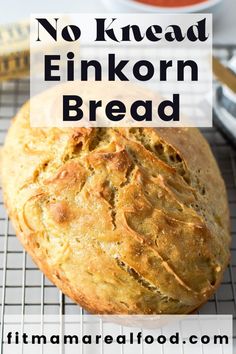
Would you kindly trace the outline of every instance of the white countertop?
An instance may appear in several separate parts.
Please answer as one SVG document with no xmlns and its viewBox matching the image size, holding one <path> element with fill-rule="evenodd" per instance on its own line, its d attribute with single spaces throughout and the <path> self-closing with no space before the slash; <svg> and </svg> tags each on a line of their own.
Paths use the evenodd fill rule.
<svg viewBox="0 0 236 354">
<path fill-rule="evenodd" d="M 106 10 L 102 4 L 101 0 L 39 0 L 41 1 L 33 0 L 8 0 L 1 3 L 0 23 L 5 23 L 27 18 L 31 13 L 42 12 L 40 13 L 53 12 L 63 13 L 74 12 L 105 12 Z M 214 43 L 221 44 L 236 44 L 236 0 L 223 0 L 214 19 Z"/>
</svg>

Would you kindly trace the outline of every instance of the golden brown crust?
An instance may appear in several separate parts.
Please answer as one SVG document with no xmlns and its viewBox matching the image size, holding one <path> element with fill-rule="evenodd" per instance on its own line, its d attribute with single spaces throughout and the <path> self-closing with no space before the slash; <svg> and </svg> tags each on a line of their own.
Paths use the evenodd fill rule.
<svg viewBox="0 0 236 354">
<path fill-rule="evenodd" d="M 190 313 L 208 299 L 218 286 L 229 259 L 229 215 L 225 187 L 217 166 L 208 145 L 197 129 L 108 128 L 86 129 L 32 129 L 29 124 L 29 107 L 27 103 L 17 115 L 10 129 L 3 150 L 1 171 L 5 202 L 20 241 L 46 276 L 67 295 L 90 311 L 97 313 L 145 313 Z"/>
</svg>

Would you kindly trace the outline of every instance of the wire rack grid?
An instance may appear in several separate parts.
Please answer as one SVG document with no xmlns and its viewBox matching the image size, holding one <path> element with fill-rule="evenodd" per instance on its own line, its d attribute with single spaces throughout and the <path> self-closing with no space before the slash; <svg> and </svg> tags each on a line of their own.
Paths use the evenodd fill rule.
<svg viewBox="0 0 236 354">
<path fill-rule="evenodd" d="M 53 314 L 60 315 L 79 314 L 83 320 L 84 311 L 65 296 L 53 285 L 45 278 L 22 248 L 16 237 L 3 205 L 2 192 L 0 189 L 0 307 L 0 339 L 4 330 L 4 316 L 11 314 L 19 314 L 23 316 L 25 314 Z M 199 313 L 204 314 L 234 314 L 234 330 L 236 326 L 236 151 L 221 134 L 216 128 L 209 129 L 204 129 L 203 133 L 212 147 L 213 152 L 217 160 L 223 176 L 226 183 L 231 214 L 232 242 L 232 257 L 231 262 L 226 271 L 221 285 L 216 294 L 200 309 Z M 11 119 L 20 107 L 29 97 L 29 79 L 22 79 L 0 83 L 0 146 L 2 145 Z M 214 54 L 224 61 L 226 61 L 234 54 L 236 54 L 236 48 L 231 46 L 227 47 L 217 47 Z M 4 354 L 2 351 L 2 342 L 0 345 L 0 353 Z M 234 332 L 234 341 L 236 338 L 236 333 Z M 83 347 L 80 352 L 83 353 Z"/>
</svg>

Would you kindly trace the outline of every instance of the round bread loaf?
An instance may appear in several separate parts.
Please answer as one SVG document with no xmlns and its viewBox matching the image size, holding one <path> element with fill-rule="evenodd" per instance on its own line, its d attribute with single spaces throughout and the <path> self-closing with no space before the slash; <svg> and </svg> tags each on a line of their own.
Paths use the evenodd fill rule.
<svg viewBox="0 0 236 354">
<path fill-rule="evenodd" d="M 45 129 L 31 128 L 29 121 L 29 105 L 27 102 L 16 116 L 7 136 L 2 153 L 2 165 L 1 172 L 5 203 L 20 240 L 35 262 L 51 281 L 76 302 L 91 312 L 103 314 L 172 314 L 192 312 L 211 296 L 219 284 L 229 260 L 229 215 L 225 187 L 214 158 L 207 143 L 197 129 L 173 128 L 111 128 Z"/>
</svg>

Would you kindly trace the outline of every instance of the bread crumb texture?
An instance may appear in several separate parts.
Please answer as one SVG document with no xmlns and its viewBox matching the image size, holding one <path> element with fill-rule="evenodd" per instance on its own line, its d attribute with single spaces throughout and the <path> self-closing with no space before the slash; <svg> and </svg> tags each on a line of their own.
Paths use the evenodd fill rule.
<svg viewBox="0 0 236 354">
<path fill-rule="evenodd" d="M 20 240 L 41 270 L 67 295 L 91 312 L 103 314 L 175 314 L 192 312 L 211 296 L 219 284 L 229 260 L 229 215 L 225 187 L 214 158 L 207 143 L 197 129 L 173 128 L 109 128 L 45 129 L 31 128 L 29 121 L 29 104 L 27 103 L 16 116 L 7 136 L 2 154 L 1 173 L 5 203 Z"/>
</svg>

